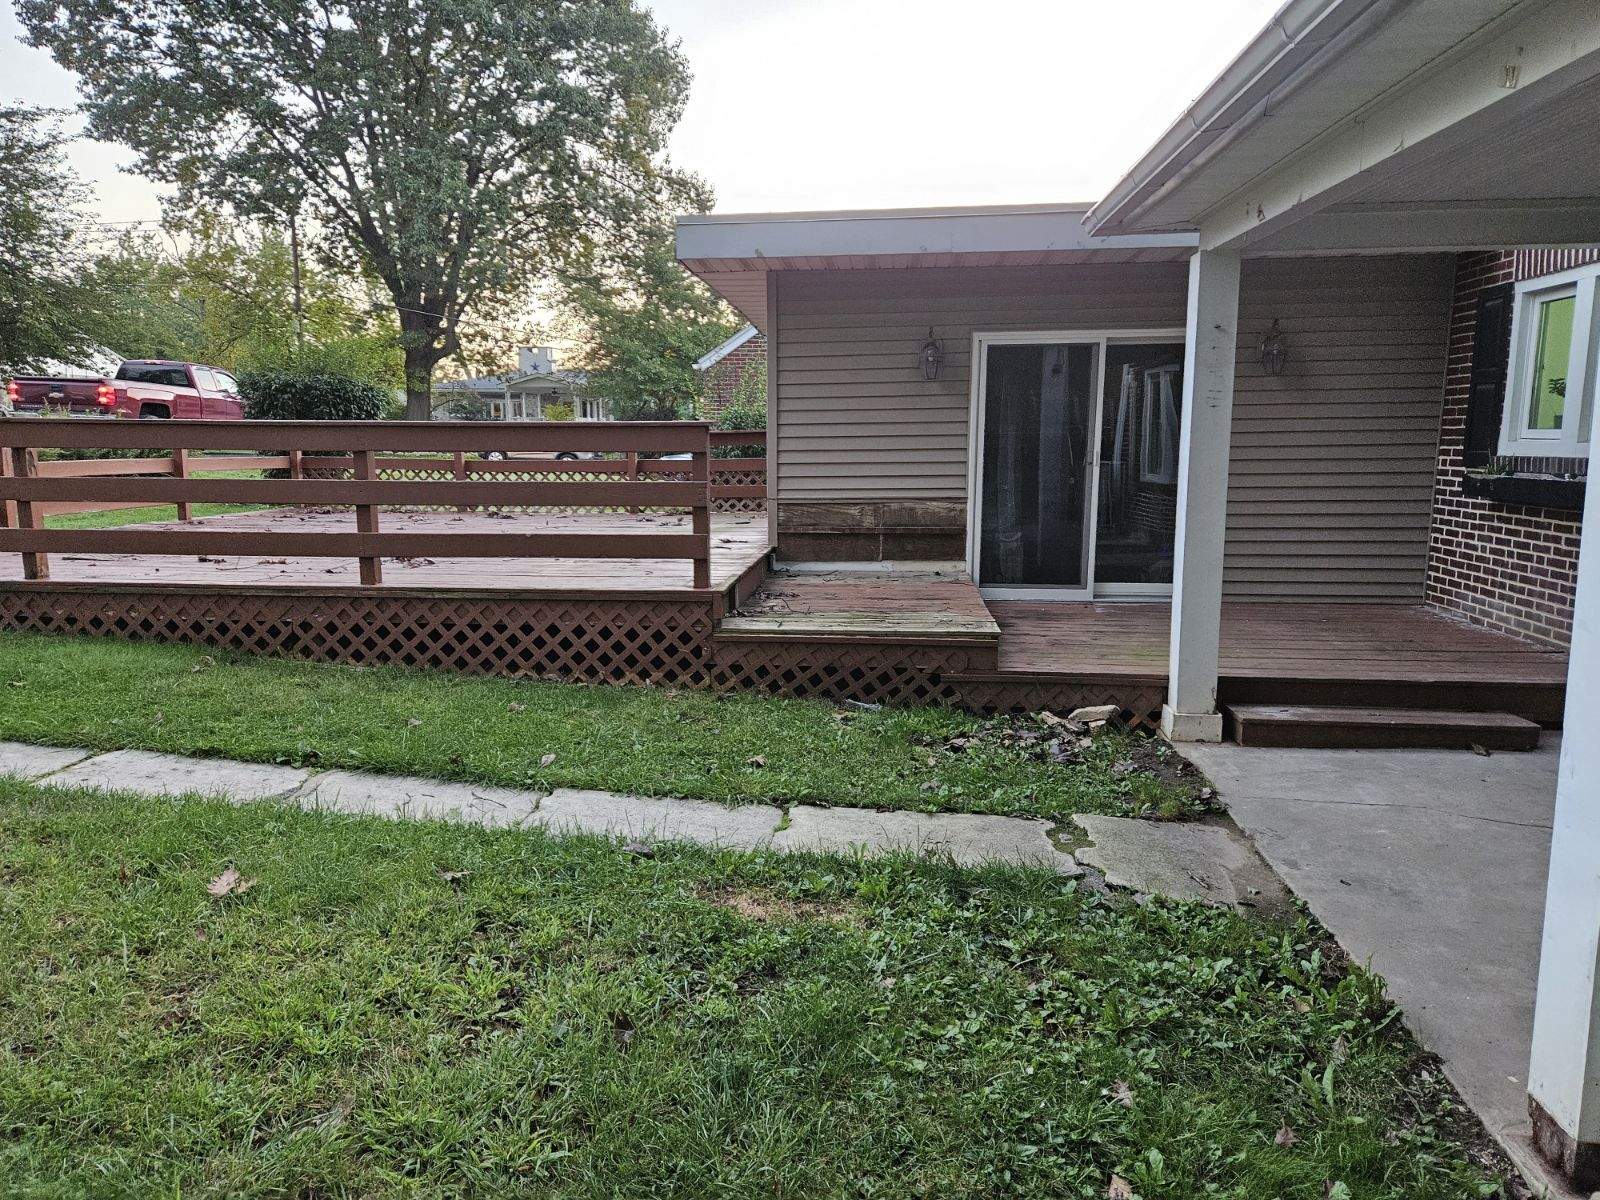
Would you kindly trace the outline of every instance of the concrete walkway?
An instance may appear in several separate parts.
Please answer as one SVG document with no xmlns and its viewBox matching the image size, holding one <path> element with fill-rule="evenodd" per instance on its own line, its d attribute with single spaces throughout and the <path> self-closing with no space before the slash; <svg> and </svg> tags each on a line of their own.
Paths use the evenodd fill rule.
<svg viewBox="0 0 1600 1200">
<path fill-rule="evenodd" d="M 1234 820 L 1353 958 L 1380 973 L 1423 1046 L 1439 1055 L 1452 1082 L 1524 1173 L 1562 1197 L 1530 1150 L 1525 1091 L 1560 738 L 1548 734 L 1540 751 L 1482 756 L 1462 751 L 1330 751 L 1185 745 L 1183 753 L 1211 778 Z"/>
<path fill-rule="evenodd" d="M 202 795 L 237 801 L 275 801 L 308 809 L 396 818 L 460 820 L 492 827 L 538 828 L 553 833 L 584 833 L 649 842 L 684 841 L 727 848 L 877 854 L 900 852 L 945 856 L 964 867 L 993 862 L 1048 868 L 1068 877 L 1083 874 L 1073 855 L 1054 844 L 1049 821 L 979 814 L 931 814 L 803 805 L 780 808 L 765 804 L 728 806 L 712 802 L 635 796 L 562 787 L 548 793 L 336 770 L 315 773 L 306 769 L 128 750 L 105 753 L 0 742 L 0 772 L 52 787 L 132 792 L 161 796 Z"/>
</svg>

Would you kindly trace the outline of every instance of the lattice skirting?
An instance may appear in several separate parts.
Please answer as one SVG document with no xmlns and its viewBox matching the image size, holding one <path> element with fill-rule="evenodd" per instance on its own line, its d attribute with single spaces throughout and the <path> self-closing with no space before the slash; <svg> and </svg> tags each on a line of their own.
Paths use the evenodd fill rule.
<svg viewBox="0 0 1600 1200">
<path fill-rule="evenodd" d="M 713 642 L 711 673 L 713 686 L 720 690 L 746 690 L 793 697 L 814 697 L 895 705 L 960 704 L 960 692 L 947 681 L 947 675 L 975 668 L 992 659 L 993 649 L 986 646 L 879 643 L 790 639 L 717 640 Z"/>
<path fill-rule="evenodd" d="M 146 591 L 99 593 L 42 590 L 0 593 L 0 628 L 39 632 L 114 636 L 137 640 L 190 643 L 325 662 L 368 665 L 389 664 L 486 674 L 628 684 L 671 683 L 703 687 L 713 618 L 710 601 L 654 598 L 347 595 L 299 596 L 253 592 L 199 594 Z"/>
</svg>

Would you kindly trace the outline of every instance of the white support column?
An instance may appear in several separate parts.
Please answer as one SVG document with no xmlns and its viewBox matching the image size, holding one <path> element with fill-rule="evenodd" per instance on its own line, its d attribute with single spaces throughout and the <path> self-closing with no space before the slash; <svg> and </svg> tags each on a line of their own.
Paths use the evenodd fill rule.
<svg viewBox="0 0 1600 1200">
<path fill-rule="evenodd" d="M 1554 820 L 1529 1074 L 1529 1101 L 1535 1145 L 1542 1155 L 1582 1193 L 1600 1188 L 1600 958 L 1600 737 L 1595 733 L 1600 704 L 1600 494 L 1588 495 L 1583 525 Z"/>
<path fill-rule="evenodd" d="M 1162 731 L 1173 741 L 1220 741 L 1222 724 L 1216 703 L 1222 591 L 1222 576 L 1241 261 L 1237 252 L 1201 250 L 1191 259 L 1190 266 L 1178 484 L 1168 697 L 1162 711 Z"/>
</svg>

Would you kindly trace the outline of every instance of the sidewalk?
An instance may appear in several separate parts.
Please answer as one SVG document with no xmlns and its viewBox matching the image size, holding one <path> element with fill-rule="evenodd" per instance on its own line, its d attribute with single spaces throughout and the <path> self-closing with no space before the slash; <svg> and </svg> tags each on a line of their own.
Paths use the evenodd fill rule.
<svg viewBox="0 0 1600 1200">
<path fill-rule="evenodd" d="M 404 819 L 458 820 L 496 828 L 537 828 L 553 833 L 585 833 L 643 842 L 681 841 L 716 847 L 786 852 L 921 853 L 944 855 L 963 867 L 992 862 L 1047 868 L 1067 877 L 1083 874 L 1073 854 L 1052 842 L 1049 821 L 978 814 L 932 814 L 809 805 L 725 805 L 704 801 L 644 797 L 563 787 L 548 793 L 338 770 L 323 771 L 131 750 L 100 752 L 0 742 L 0 773 L 21 777 L 41 786 L 135 792 L 160 796 L 208 795 L 236 802 L 273 801 L 313 810 Z"/>
</svg>

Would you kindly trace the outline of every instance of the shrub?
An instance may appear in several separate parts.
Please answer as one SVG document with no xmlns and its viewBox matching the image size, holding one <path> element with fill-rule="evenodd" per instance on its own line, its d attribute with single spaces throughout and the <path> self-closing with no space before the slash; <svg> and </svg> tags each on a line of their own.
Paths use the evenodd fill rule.
<svg viewBox="0 0 1600 1200">
<path fill-rule="evenodd" d="M 766 373 L 763 365 L 748 367 L 741 375 L 729 403 L 712 418 L 715 428 L 725 430 L 765 430 L 767 423 L 766 390 Z M 716 447 L 713 452 L 715 457 L 761 457 L 765 452 L 765 447 L 759 444 Z"/>
<path fill-rule="evenodd" d="M 247 418 L 258 420 L 323 420 L 368 421 L 381 419 L 390 396 L 384 389 L 370 383 L 334 374 L 306 373 L 277 369 L 263 369 L 241 373 L 239 384 Z"/>
</svg>

